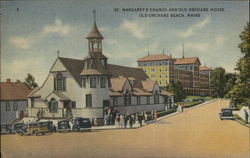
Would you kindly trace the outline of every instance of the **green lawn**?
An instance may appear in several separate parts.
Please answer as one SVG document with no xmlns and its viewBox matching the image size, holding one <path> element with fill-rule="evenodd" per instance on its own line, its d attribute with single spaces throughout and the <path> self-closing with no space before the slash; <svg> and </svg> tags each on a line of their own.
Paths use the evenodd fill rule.
<svg viewBox="0 0 250 158">
<path fill-rule="evenodd" d="M 186 96 L 186 97 L 183 101 L 179 102 L 176 103 L 178 104 L 182 104 L 186 107 L 192 107 L 193 104 L 193 106 L 199 104 L 204 102 L 202 101 L 192 101 L 193 99 L 202 98 L 203 98 L 207 101 L 214 99 L 213 98 L 209 96 L 205 97 L 197 96 Z"/>
</svg>

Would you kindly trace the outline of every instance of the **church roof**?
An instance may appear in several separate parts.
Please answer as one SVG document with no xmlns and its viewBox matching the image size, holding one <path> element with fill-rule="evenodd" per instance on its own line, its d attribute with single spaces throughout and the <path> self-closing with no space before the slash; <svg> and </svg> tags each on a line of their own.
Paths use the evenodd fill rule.
<svg viewBox="0 0 250 158">
<path fill-rule="evenodd" d="M 174 60 L 174 59 L 167 55 L 163 54 L 154 54 L 152 55 L 148 55 L 138 59 L 137 62 L 148 61 L 152 61 L 167 60 Z"/>
<path fill-rule="evenodd" d="M 197 62 L 199 66 L 200 64 L 200 62 L 198 57 L 190 57 L 188 58 L 175 58 L 176 60 L 175 65 L 190 64 L 195 64 Z"/>
<path fill-rule="evenodd" d="M 93 38 L 97 38 L 104 39 L 100 32 L 99 31 L 97 27 L 96 23 L 95 21 L 92 27 L 92 29 L 88 36 L 86 38 L 88 39 Z"/>
<path fill-rule="evenodd" d="M 83 60 L 72 59 L 70 58 L 65 58 L 59 57 L 59 58 L 63 64 L 72 76 L 77 82 L 81 87 L 81 78 L 80 74 L 83 68 Z"/>
</svg>

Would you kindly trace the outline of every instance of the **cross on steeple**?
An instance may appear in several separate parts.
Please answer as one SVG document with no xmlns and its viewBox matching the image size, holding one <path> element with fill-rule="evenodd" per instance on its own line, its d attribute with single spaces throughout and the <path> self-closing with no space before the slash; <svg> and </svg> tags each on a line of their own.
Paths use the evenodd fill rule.
<svg viewBox="0 0 250 158">
<path fill-rule="evenodd" d="M 57 57 L 60 57 L 60 52 L 61 51 L 57 50 Z"/>
</svg>

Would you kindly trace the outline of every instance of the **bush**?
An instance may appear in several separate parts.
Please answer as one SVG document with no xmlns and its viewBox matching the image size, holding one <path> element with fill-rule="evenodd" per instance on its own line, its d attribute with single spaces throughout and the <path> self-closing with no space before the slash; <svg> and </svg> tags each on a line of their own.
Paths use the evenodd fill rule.
<svg viewBox="0 0 250 158">
<path fill-rule="evenodd" d="M 161 112 L 157 113 L 157 117 L 161 117 L 172 113 L 176 112 L 176 109 L 171 109 Z"/>
<path fill-rule="evenodd" d="M 192 104 L 187 104 L 183 107 L 188 108 L 189 108 L 200 104 L 206 102 L 204 101 L 198 101 L 194 102 L 190 103 Z"/>
</svg>

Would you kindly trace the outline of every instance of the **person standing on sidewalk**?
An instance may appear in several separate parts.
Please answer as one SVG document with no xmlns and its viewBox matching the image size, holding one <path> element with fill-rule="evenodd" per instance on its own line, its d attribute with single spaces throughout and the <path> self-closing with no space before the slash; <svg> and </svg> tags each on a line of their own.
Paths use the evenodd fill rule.
<svg viewBox="0 0 250 158">
<path fill-rule="evenodd" d="M 246 112 L 246 108 L 244 111 L 245 115 L 245 121 L 247 125 L 248 123 L 248 119 L 249 115 L 247 111 Z"/>
<path fill-rule="evenodd" d="M 155 109 L 154 114 L 154 121 L 157 121 L 157 113 Z"/>
<path fill-rule="evenodd" d="M 124 117 L 122 113 L 120 116 L 120 128 L 123 128 L 124 126 Z"/>
</svg>

